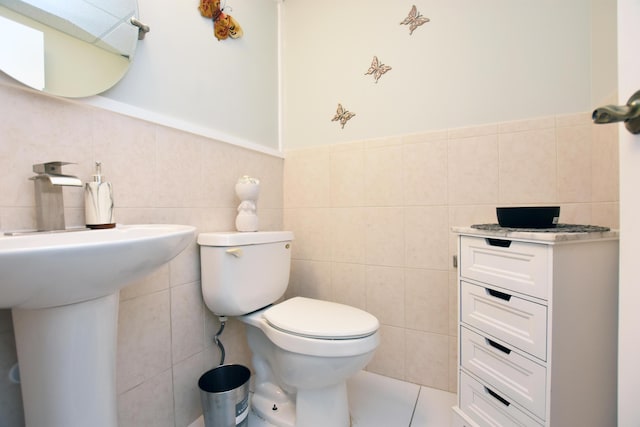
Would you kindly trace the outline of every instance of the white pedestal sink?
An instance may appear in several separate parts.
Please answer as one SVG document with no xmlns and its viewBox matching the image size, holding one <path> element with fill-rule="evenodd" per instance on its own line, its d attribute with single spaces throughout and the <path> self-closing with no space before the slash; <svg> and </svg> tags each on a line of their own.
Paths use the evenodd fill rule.
<svg viewBox="0 0 640 427">
<path fill-rule="evenodd" d="M 118 293 L 121 288 L 148 274 L 180 253 L 195 237 L 195 227 L 178 225 L 134 225 L 105 230 L 93 230 L 0 237 L 0 308 L 12 308 L 21 381 L 26 427 L 117 427 L 117 416 L 115 378 L 118 302 Z"/>
</svg>

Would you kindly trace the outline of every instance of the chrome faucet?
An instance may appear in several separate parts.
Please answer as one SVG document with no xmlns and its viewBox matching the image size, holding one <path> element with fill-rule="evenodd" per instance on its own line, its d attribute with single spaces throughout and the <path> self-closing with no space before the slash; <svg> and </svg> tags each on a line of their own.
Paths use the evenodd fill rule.
<svg viewBox="0 0 640 427">
<path fill-rule="evenodd" d="M 78 178 L 74 176 L 62 174 L 62 166 L 70 163 L 57 161 L 33 165 L 33 170 L 37 175 L 29 179 L 34 181 L 35 187 L 36 215 L 37 227 L 38 231 L 65 230 L 64 206 L 62 188 L 64 186 L 71 186 L 82 187 L 82 181 Z"/>
</svg>

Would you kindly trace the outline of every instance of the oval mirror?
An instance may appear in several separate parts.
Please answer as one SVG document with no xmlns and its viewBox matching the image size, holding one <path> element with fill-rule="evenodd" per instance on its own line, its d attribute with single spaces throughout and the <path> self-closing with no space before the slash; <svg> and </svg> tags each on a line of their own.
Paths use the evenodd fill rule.
<svg viewBox="0 0 640 427">
<path fill-rule="evenodd" d="M 137 16 L 137 0 L 112 0 L 108 1 L 86 0 L 0 0 L 0 68 L 4 73 L 28 86 L 59 96 L 72 97 L 85 97 L 103 92 L 115 85 L 126 73 L 134 55 L 140 31 L 131 21 Z"/>
</svg>

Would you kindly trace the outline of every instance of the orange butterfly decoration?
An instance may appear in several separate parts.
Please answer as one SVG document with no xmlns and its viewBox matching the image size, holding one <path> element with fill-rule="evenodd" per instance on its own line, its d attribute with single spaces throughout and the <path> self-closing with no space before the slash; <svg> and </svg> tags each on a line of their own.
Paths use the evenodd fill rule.
<svg viewBox="0 0 640 427">
<path fill-rule="evenodd" d="M 339 102 L 336 113 L 335 115 L 331 121 L 339 121 L 341 125 L 341 128 L 344 129 L 344 127 L 348 120 L 349 120 L 356 115 L 356 114 L 349 111 L 343 108 L 343 107 Z"/>
<path fill-rule="evenodd" d="M 213 20 L 214 24 L 214 35 L 219 41 L 224 40 L 230 37 L 234 39 L 241 37 L 243 34 L 243 30 L 237 21 L 230 15 L 224 13 L 220 6 L 220 0 L 200 0 L 199 10 L 202 16 Z"/>
<path fill-rule="evenodd" d="M 374 56 L 371 64 L 368 70 L 364 75 L 373 75 L 376 83 L 377 83 L 379 78 L 388 71 L 392 69 L 392 67 L 386 65 L 381 63 L 376 56 Z"/>
<path fill-rule="evenodd" d="M 409 25 L 410 31 L 410 36 L 416 28 L 430 21 L 430 19 L 425 17 L 418 12 L 416 7 L 417 6 L 413 5 L 410 11 L 408 16 L 399 24 L 402 25 Z"/>
</svg>

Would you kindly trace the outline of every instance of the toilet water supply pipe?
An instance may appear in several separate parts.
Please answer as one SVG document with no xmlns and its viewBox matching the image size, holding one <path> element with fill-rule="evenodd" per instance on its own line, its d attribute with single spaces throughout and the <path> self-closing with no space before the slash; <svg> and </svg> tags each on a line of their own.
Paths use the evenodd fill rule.
<svg viewBox="0 0 640 427">
<path fill-rule="evenodd" d="M 221 356 L 220 363 L 218 364 L 222 365 L 224 364 L 225 356 L 225 350 L 223 345 L 219 338 L 219 337 L 222 333 L 225 327 L 226 323 L 226 321 L 229 319 L 225 316 L 219 316 L 220 326 L 220 328 L 213 338 L 214 342 L 218 347 L 220 350 Z"/>
</svg>

